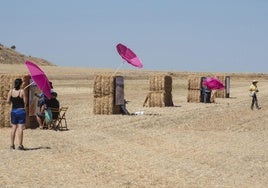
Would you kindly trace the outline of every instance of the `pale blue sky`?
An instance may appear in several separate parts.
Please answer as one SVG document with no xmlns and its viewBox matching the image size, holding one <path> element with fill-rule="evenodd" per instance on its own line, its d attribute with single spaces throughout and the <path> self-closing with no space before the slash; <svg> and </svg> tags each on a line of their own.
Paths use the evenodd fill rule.
<svg viewBox="0 0 268 188">
<path fill-rule="evenodd" d="M 2 0 L 0 6 L 0 43 L 6 46 L 16 45 L 18 51 L 25 54 L 46 59 L 59 66 L 74 66 L 94 68 L 117 68 L 122 61 L 116 50 L 116 45 L 121 42 L 132 49 L 142 60 L 145 70 L 220 72 L 251 72 L 268 73 L 268 0 L 94 0 L 47 0 L 43 1 L 33 0 Z M 138 69 L 128 64 L 124 64 L 123 69 Z"/>
</svg>

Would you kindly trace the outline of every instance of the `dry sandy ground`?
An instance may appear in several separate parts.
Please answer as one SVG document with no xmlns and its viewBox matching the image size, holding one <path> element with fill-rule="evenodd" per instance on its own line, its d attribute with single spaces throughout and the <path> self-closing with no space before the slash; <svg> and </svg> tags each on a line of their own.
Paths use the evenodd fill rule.
<svg viewBox="0 0 268 188">
<path fill-rule="evenodd" d="M 125 98 L 130 101 L 126 108 L 131 112 L 144 111 L 144 115 L 133 116 L 113 115 L 93 115 L 92 76 L 93 72 L 80 69 L 74 70 L 59 68 L 61 73 L 54 74 L 50 68 L 44 68 L 53 82 L 62 105 L 70 107 L 67 113 L 69 131 L 57 131 L 33 129 L 25 129 L 24 134 L 24 144 L 28 151 L 9 151 L 10 139 L 10 128 L 0 128 L 0 187 L 147 187 L 258 187 L 267 187 L 268 181 L 268 79 L 262 79 L 259 83 L 259 99 L 262 109 L 251 111 L 249 107 L 250 103 L 248 88 L 251 78 L 241 79 L 231 79 L 231 98 L 225 99 L 216 99 L 216 104 L 187 103 L 187 78 L 178 76 L 173 78 L 173 100 L 176 106 L 163 108 L 144 108 L 142 105 L 148 92 L 149 84 L 147 79 L 139 77 L 125 80 Z M 123 73 L 126 77 L 129 73 Z"/>
</svg>

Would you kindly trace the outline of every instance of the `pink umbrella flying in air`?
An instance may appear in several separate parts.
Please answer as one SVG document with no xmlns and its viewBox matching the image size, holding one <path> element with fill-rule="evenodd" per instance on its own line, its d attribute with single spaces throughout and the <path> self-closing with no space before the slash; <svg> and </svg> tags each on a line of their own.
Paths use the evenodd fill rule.
<svg viewBox="0 0 268 188">
<path fill-rule="evenodd" d="M 206 78 L 203 82 L 203 84 L 212 90 L 214 90 L 221 89 L 221 90 L 225 88 L 223 84 L 220 80 L 215 77 L 210 77 Z"/>
<path fill-rule="evenodd" d="M 122 58 L 130 64 L 136 67 L 140 68 L 144 67 L 143 66 L 142 62 L 133 51 L 124 45 L 120 43 L 116 45 L 116 47 L 119 54 Z"/>
<path fill-rule="evenodd" d="M 51 89 L 49 81 L 47 77 L 43 71 L 35 64 L 29 61 L 26 61 L 25 63 L 30 73 L 31 77 L 36 85 L 37 85 L 39 89 L 43 92 L 45 96 L 49 99 L 51 98 Z M 33 84 L 32 82 L 30 85 Z M 27 88 L 29 86 L 28 84 Z"/>
</svg>

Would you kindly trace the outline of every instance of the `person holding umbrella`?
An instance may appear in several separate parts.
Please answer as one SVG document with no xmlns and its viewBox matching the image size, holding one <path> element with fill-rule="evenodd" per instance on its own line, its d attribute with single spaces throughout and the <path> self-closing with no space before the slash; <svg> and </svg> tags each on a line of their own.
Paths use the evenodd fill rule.
<svg viewBox="0 0 268 188">
<path fill-rule="evenodd" d="M 11 144 L 10 149 L 14 150 L 15 148 L 15 143 L 14 145 L 16 132 L 18 130 L 19 147 L 17 148 L 20 150 L 24 150 L 23 141 L 23 131 L 26 120 L 26 110 L 25 110 L 27 103 L 25 94 L 23 89 L 21 89 L 22 81 L 22 79 L 18 78 L 14 80 L 14 88 L 9 91 L 7 98 L 7 102 L 12 104 L 11 117 L 12 130 L 11 131 Z"/>
<path fill-rule="evenodd" d="M 49 81 L 46 75 L 42 69 L 37 65 L 27 60 L 25 63 L 25 64 L 28 69 L 33 82 L 29 84 L 29 85 L 24 88 L 26 88 L 32 84 L 35 83 L 41 91 L 43 93 L 39 96 L 35 94 L 38 98 L 41 98 L 39 106 L 41 107 L 41 114 L 45 109 L 45 102 L 51 98 L 51 90 L 52 82 L 49 82 Z M 39 124 L 41 128 L 43 127 Z"/>
<path fill-rule="evenodd" d="M 258 110 L 261 109 L 261 108 L 258 103 L 257 92 L 259 92 L 257 85 L 258 81 L 257 80 L 253 80 L 251 85 L 250 86 L 249 90 L 250 92 L 251 98 L 252 96 L 251 110 L 253 110 L 254 106 L 255 105 Z"/>
<path fill-rule="evenodd" d="M 46 111 L 48 106 L 49 108 L 48 102 L 53 98 L 53 99 L 55 98 L 52 94 L 56 93 L 53 89 L 53 85 L 51 81 L 49 81 L 50 86 L 51 96 L 52 98 L 50 99 L 49 100 L 43 92 L 42 92 L 38 95 L 36 92 L 34 95 L 39 98 L 38 103 L 39 108 L 40 108 L 38 113 L 36 115 L 37 121 L 39 125 L 39 128 L 42 129 L 43 129 L 43 121 L 45 118 L 45 109 Z"/>
<path fill-rule="evenodd" d="M 45 104 L 48 99 L 44 93 L 42 92 L 38 95 L 37 93 L 33 94 L 38 98 L 39 98 L 38 102 L 38 106 L 41 107 Z M 53 88 L 53 85 L 51 81 L 49 81 L 50 86 L 51 90 L 50 88 L 51 95 L 54 91 Z"/>
</svg>

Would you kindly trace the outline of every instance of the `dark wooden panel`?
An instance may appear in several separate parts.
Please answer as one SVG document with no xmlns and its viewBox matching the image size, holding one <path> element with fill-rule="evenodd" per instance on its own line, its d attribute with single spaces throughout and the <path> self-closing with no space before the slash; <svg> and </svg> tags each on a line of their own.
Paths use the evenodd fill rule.
<svg viewBox="0 0 268 188">
<path fill-rule="evenodd" d="M 116 76 L 115 79 L 115 105 L 124 105 L 124 78 L 121 76 Z"/>
</svg>

